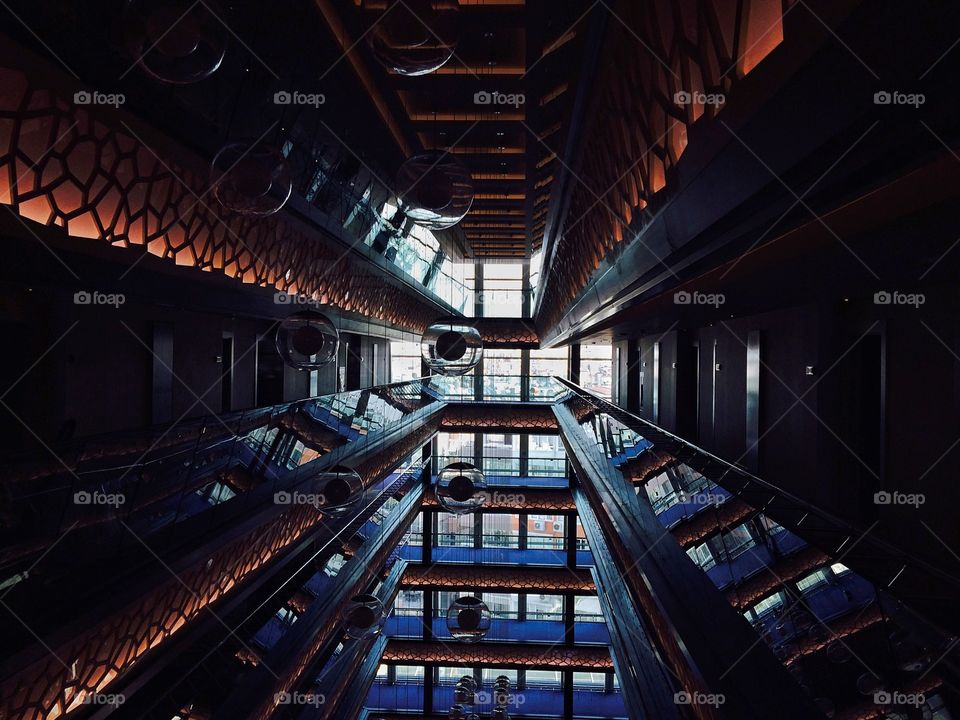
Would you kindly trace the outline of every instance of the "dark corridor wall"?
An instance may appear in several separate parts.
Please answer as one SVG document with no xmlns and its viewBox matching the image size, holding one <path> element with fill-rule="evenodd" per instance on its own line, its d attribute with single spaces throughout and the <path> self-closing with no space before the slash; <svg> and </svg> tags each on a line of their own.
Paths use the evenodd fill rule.
<svg viewBox="0 0 960 720">
<path fill-rule="evenodd" d="M 960 455 L 960 332 L 949 308 L 958 306 L 956 297 L 929 297 L 922 308 L 849 302 L 791 307 L 764 314 L 715 322 L 711 325 L 620 341 L 619 403 L 624 407 L 864 530 L 877 522 L 875 531 L 897 546 L 946 566 L 957 561 L 938 549 L 940 540 L 953 547 L 960 546 L 960 535 L 954 517 L 959 496 L 954 478 Z M 914 507 L 875 504 L 875 492 L 924 493 L 923 526 Z M 751 342 L 760 350 L 750 361 Z"/>
<path fill-rule="evenodd" d="M 76 438 L 134 429 L 228 411 L 236 411 L 338 391 L 347 379 L 347 367 L 356 367 L 350 390 L 386 382 L 389 360 L 389 341 L 349 334 L 342 343 L 337 364 L 318 371 L 312 384 L 310 374 L 286 367 L 276 353 L 272 320 L 226 316 L 209 312 L 193 312 L 129 300 L 120 305 L 76 304 L 71 293 L 0 284 L 0 316 L 7 348 L 1 355 L 2 399 L 8 408 L 0 407 L 1 452 L 31 452 Z"/>
</svg>

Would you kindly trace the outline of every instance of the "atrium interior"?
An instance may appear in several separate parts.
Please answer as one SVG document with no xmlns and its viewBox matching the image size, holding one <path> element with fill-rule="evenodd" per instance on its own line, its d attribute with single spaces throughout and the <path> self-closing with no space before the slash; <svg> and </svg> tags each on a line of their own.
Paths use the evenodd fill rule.
<svg viewBox="0 0 960 720">
<path fill-rule="evenodd" d="M 118 0 L 7 0 L 0 6 L 0 234 L 7 250 L 0 276 L 0 686 L 0 720 L 960 720 L 960 494 L 954 470 L 960 463 L 960 3 L 937 0 Z"/>
</svg>

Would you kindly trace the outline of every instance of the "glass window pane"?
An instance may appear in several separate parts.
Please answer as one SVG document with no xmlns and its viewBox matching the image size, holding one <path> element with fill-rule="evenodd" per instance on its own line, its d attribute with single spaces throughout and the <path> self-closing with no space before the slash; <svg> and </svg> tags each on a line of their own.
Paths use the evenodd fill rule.
<svg viewBox="0 0 960 720">
<path fill-rule="evenodd" d="M 529 440 L 529 451 L 528 474 L 533 477 L 566 477 L 566 453 L 559 435 L 530 435 Z"/>
<path fill-rule="evenodd" d="M 521 396 L 521 350 L 489 350 L 484 352 L 483 359 L 483 395 L 485 399 L 508 399 L 519 400 Z"/>
<path fill-rule="evenodd" d="M 454 462 L 468 462 L 473 463 L 475 459 L 475 435 L 471 433 L 438 433 L 436 451 L 437 455 L 436 466 L 437 471 Z"/>
<path fill-rule="evenodd" d="M 527 687 L 534 687 L 557 688 L 562 687 L 562 671 L 527 670 L 525 674 L 525 679 Z"/>
<path fill-rule="evenodd" d="M 528 544 L 529 549 L 547 549 L 562 550 L 565 546 L 565 518 L 560 515 L 548 515 L 530 514 L 527 522 Z"/>
<path fill-rule="evenodd" d="M 482 594 L 482 599 L 487 605 L 495 618 L 504 619 L 517 619 L 519 610 L 519 595 L 515 593 L 496 593 L 486 592 Z"/>
<path fill-rule="evenodd" d="M 602 612 L 598 596 L 575 596 L 575 621 L 580 622 L 604 622 L 604 618 Z"/>
<path fill-rule="evenodd" d="M 612 390 L 612 346 L 608 343 L 598 343 L 581 346 L 581 383 L 584 388 L 604 399 L 610 399 Z"/>
<path fill-rule="evenodd" d="M 527 594 L 527 620 L 563 620 L 563 596 L 559 595 L 535 594 Z"/>
<path fill-rule="evenodd" d="M 515 690 L 517 687 L 518 671 L 514 670 L 490 668 L 484 668 L 482 671 L 482 684 L 485 688 L 493 683 L 499 675 L 504 675 L 509 678 L 511 685 L 511 689 Z"/>
<path fill-rule="evenodd" d="M 583 672 L 573 672 L 573 684 L 574 688 L 589 689 L 593 690 L 598 689 L 605 688 L 606 678 L 605 673 Z"/>
<path fill-rule="evenodd" d="M 422 614 L 423 610 L 423 591 L 415 590 L 401 590 L 398 594 L 394 604 L 395 614 L 399 616 L 414 616 Z"/>
<path fill-rule="evenodd" d="M 481 515 L 483 526 L 483 546 L 494 548 L 519 548 L 519 515 L 515 514 L 496 513 Z"/>
<path fill-rule="evenodd" d="M 487 475 L 489 480 L 495 484 L 492 479 L 498 476 L 519 476 L 520 466 L 520 439 L 518 435 L 486 434 L 483 437 L 483 472 Z"/>
<path fill-rule="evenodd" d="M 424 674 L 424 666 L 416 666 L 396 665 L 396 678 L 397 682 L 423 682 Z"/>
<path fill-rule="evenodd" d="M 422 377 L 420 347 L 418 343 L 390 342 L 390 357 L 391 365 L 390 382 L 394 383 Z"/>
<path fill-rule="evenodd" d="M 476 516 L 472 514 L 462 515 L 456 515 L 444 512 L 437 512 L 437 521 L 436 544 L 439 547 L 474 547 L 474 520 Z"/>
</svg>

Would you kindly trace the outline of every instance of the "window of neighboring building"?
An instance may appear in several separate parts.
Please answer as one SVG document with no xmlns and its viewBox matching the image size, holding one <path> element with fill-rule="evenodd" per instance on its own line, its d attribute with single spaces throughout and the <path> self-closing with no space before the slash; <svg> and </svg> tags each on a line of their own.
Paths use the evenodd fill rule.
<svg viewBox="0 0 960 720">
<path fill-rule="evenodd" d="M 483 528 L 483 547 L 494 548 L 519 548 L 519 515 L 504 513 L 486 513 L 480 515 Z"/>
<path fill-rule="evenodd" d="M 566 477 L 566 453 L 559 435 L 530 435 L 528 443 L 528 475 L 535 477 Z"/>
<path fill-rule="evenodd" d="M 389 673 L 389 667 L 385 664 L 380 664 L 377 671 L 376 678 L 376 682 L 384 682 L 388 679 Z"/>
<path fill-rule="evenodd" d="M 391 369 L 389 382 L 393 383 L 405 381 L 421 377 L 421 355 L 419 343 L 395 342 L 390 342 L 390 363 Z"/>
<path fill-rule="evenodd" d="M 337 553 L 328 560 L 324 567 L 324 573 L 331 577 L 335 577 L 346 563 L 347 561 L 345 557 L 341 554 Z"/>
<path fill-rule="evenodd" d="M 752 610 L 756 618 L 761 619 L 784 605 L 785 594 L 780 591 L 761 601 L 753 606 Z"/>
<path fill-rule="evenodd" d="M 842 575 L 850 571 L 848 567 L 840 563 L 835 563 L 830 566 L 831 571 L 836 575 Z"/>
<path fill-rule="evenodd" d="M 483 439 L 483 471 L 488 477 L 493 478 L 500 476 L 519 476 L 520 468 L 520 435 L 494 434 L 484 434 Z"/>
<path fill-rule="evenodd" d="M 671 479 L 666 473 L 662 473 L 646 483 L 645 489 L 647 496 L 654 511 L 659 513 L 667 509 L 681 500 L 676 492 Z"/>
<path fill-rule="evenodd" d="M 422 683 L 424 678 L 424 666 L 396 665 L 396 680 L 399 684 L 401 682 L 416 683 Z"/>
<path fill-rule="evenodd" d="M 530 514 L 527 521 L 527 532 L 528 538 L 527 547 L 531 549 L 543 549 L 562 550 L 565 546 L 565 518 L 561 515 L 552 515 Z"/>
<path fill-rule="evenodd" d="M 771 536 L 779 533 L 785 530 L 785 528 L 779 524 L 764 515 L 760 514 L 758 518 L 761 525 L 766 531 Z"/>
<path fill-rule="evenodd" d="M 753 547 L 756 543 L 749 528 L 746 524 L 742 524 L 707 541 L 713 551 L 715 557 L 720 558 L 725 562 L 729 562 Z"/>
<path fill-rule="evenodd" d="M 442 432 L 437 435 L 436 446 L 436 470 L 439 471 L 451 463 L 456 462 L 466 462 L 473 463 L 475 459 L 475 433 L 446 433 Z"/>
<path fill-rule="evenodd" d="M 575 596 L 575 621 L 580 622 L 604 622 L 602 611 L 598 596 Z"/>
<path fill-rule="evenodd" d="M 442 666 L 438 668 L 438 684 L 445 685 L 455 685 L 460 679 L 466 675 L 473 675 L 469 668 L 461 667 L 446 667 Z"/>
<path fill-rule="evenodd" d="M 394 604 L 395 614 L 399 616 L 412 616 L 421 615 L 423 611 L 424 600 L 423 591 L 417 590 L 401 590 L 398 594 Z"/>
<path fill-rule="evenodd" d="M 523 315 L 523 289 L 522 285 L 523 269 L 523 264 L 493 263 L 484 263 L 483 268 L 483 291 L 480 298 L 483 317 L 508 317 L 517 318 Z"/>
<path fill-rule="evenodd" d="M 516 400 L 521 400 L 521 350 L 489 350 L 484 352 L 482 361 L 483 393 L 483 399 Z"/>
<path fill-rule="evenodd" d="M 575 672 L 572 673 L 573 677 L 573 685 L 574 689 L 591 690 L 605 689 L 606 685 L 606 673 L 582 672 Z"/>
<path fill-rule="evenodd" d="M 705 543 L 690 548 L 686 551 L 689 557 L 704 571 L 709 570 L 717 563 L 708 545 Z"/>
<path fill-rule="evenodd" d="M 562 671 L 526 670 L 525 675 L 525 683 L 527 687 L 552 688 L 560 688 L 562 685 Z"/>
<path fill-rule="evenodd" d="M 482 600 L 489 608 L 493 618 L 517 620 L 519 613 L 519 594 L 513 593 L 498 593 L 484 592 L 482 595 Z"/>
<path fill-rule="evenodd" d="M 797 581 L 797 586 L 801 593 L 805 593 L 811 591 L 824 584 L 828 581 L 828 570 L 824 569 L 819 569 Z"/>
<path fill-rule="evenodd" d="M 562 595 L 534 594 L 527 594 L 527 605 L 526 614 L 528 620 L 563 620 L 563 605 L 564 599 Z"/>
<path fill-rule="evenodd" d="M 556 389 L 555 381 L 545 379 L 555 377 L 568 378 L 569 370 L 569 348 L 562 347 L 553 349 L 531 350 L 530 354 L 531 399 L 552 396 Z"/>
<path fill-rule="evenodd" d="M 435 539 L 437 547 L 474 547 L 474 522 L 477 515 L 472 514 L 458 515 L 439 511 L 436 515 L 437 526 Z"/>
<path fill-rule="evenodd" d="M 489 688 L 495 681 L 498 676 L 505 675 L 510 681 L 510 686 L 512 691 L 516 691 L 518 679 L 518 671 L 514 669 L 513 670 L 490 668 L 483 668 L 481 682 L 484 688 Z"/>
<path fill-rule="evenodd" d="M 586 551 L 590 551 L 589 543 L 586 537 L 584 528 L 578 516 L 576 529 L 577 547 L 578 550 Z"/>
<path fill-rule="evenodd" d="M 580 384 L 589 391 L 604 399 L 610 400 L 612 395 L 613 361 L 612 347 L 610 343 L 603 343 L 581 345 L 580 375 Z"/>
</svg>

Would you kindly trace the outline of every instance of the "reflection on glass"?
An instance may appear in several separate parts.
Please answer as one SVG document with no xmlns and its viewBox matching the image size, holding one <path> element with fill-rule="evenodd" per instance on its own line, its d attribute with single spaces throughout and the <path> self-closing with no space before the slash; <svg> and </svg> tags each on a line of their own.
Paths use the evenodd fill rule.
<svg viewBox="0 0 960 720">
<path fill-rule="evenodd" d="M 541 549 L 562 550 L 565 546 L 565 518 L 561 515 L 548 515 L 530 514 L 527 523 L 528 547 L 532 549 Z"/>
<path fill-rule="evenodd" d="M 581 360 L 580 364 L 581 384 L 584 388 L 602 398 L 607 400 L 611 400 L 613 373 L 612 346 L 608 343 L 597 343 L 581 346 Z"/>
</svg>

